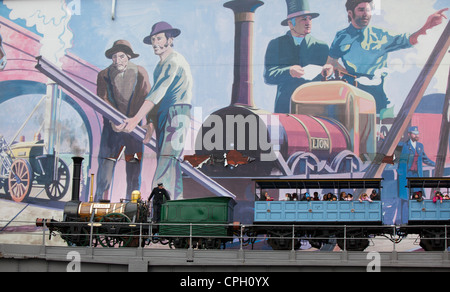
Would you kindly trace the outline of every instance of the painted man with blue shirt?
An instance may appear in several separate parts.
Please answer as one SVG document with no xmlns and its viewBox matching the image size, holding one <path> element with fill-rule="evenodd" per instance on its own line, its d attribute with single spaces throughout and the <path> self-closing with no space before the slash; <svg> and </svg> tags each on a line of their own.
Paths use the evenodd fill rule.
<svg viewBox="0 0 450 292">
<path fill-rule="evenodd" d="M 358 85 L 358 87 L 368 92 L 374 96 L 377 108 L 377 113 L 386 108 L 390 102 L 387 97 L 384 91 L 384 79 L 387 75 L 386 69 L 387 63 L 388 53 L 403 49 L 407 49 L 418 43 L 418 37 L 425 34 L 430 29 L 442 23 L 446 9 L 442 9 L 429 17 L 425 25 L 418 31 L 412 34 L 394 34 L 384 29 L 374 27 L 369 25 L 372 17 L 372 0 L 347 0 L 346 7 L 350 24 L 349 27 L 338 32 L 330 48 L 330 53 L 327 63 L 324 67 L 323 75 L 330 77 L 336 68 L 342 72 L 350 74 L 358 78 L 365 77 L 372 79 L 375 77 L 380 78 L 379 82 L 369 85 Z M 355 78 L 345 76 L 344 78 L 353 83 Z M 344 66 L 339 63 L 340 59 Z"/>
<path fill-rule="evenodd" d="M 274 113 L 290 113 L 291 97 L 294 91 L 300 86 L 308 82 L 303 77 L 305 74 L 304 67 L 308 65 L 313 65 L 324 66 L 327 60 L 329 49 L 327 44 L 311 36 L 312 24 L 312 20 L 320 15 L 310 11 L 308 0 L 286 0 L 288 11 L 288 16 L 281 24 L 284 26 L 289 26 L 290 30 L 286 34 L 271 41 L 268 46 L 265 57 L 265 65 L 264 78 L 266 83 L 272 85 L 277 85 L 277 90 Z M 316 79 L 318 80 L 322 79 L 320 75 Z"/>
<path fill-rule="evenodd" d="M 157 144 L 157 165 L 153 180 L 153 186 L 159 183 L 164 185 L 172 199 L 183 199 L 183 188 L 181 167 L 178 160 L 183 150 L 187 131 L 190 125 L 190 119 L 193 81 L 189 64 L 184 57 L 173 49 L 173 39 L 180 35 L 181 31 L 164 22 L 158 22 L 152 28 L 152 32 L 144 39 L 144 43 L 152 46 L 155 54 L 161 58 L 154 71 L 154 85 L 144 103 L 137 114 L 132 119 L 126 119 L 123 124 L 118 126 L 122 131 L 129 132 L 133 131 L 141 120 L 148 114 L 156 134 Z"/>
</svg>

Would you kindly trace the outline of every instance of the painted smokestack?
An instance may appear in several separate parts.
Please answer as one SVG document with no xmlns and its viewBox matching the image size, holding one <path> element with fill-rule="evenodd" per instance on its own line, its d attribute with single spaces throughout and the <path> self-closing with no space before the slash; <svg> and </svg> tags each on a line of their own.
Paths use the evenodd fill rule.
<svg viewBox="0 0 450 292">
<path fill-rule="evenodd" d="M 82 161 L 85 159 L 81 157 L 72 157 L 73 163 L 73 170 L 72 191 L 72 201 L 79 201 L 80 193 L 80 189 L 81 175 Z"/>
<path fill-rule="evenodd" d="M 231 105 L 239 105 L 243 106 L 254 107 L 253 90 L 252 58 L 253 56 L 253 34 L 255 14 L 256 9 L 264 4 L 262 1 L 256 0 L 234 0 L 224 4 L 224 7 L 232 9 L 235 15 L 235 40 L 234 73 L 234 81 L 233 85 Z"/>
</svg>

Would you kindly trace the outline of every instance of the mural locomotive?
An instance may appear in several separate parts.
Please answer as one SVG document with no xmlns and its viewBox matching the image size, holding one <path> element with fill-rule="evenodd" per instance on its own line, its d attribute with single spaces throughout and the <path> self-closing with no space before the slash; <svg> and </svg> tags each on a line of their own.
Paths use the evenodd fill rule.
<svg viewBox="0 0 450 292">
<path fill-rule="evenodd" d="M 385 224 L 408 223 L 409 195 L 405 188 L 409 178 L 449 177 L 449 99 L 448 86 L 450 30 L 447 20 L 448 9 L 444 0 L 410 1 L 329 0 L 324 6 L 313 0 L 259 1 L 255 0 L 174 2 L 156 1 L 126 5 L 119 0 L 111 19 L 109 1 L 53 0 L 44 9 L 35 1 L 1 0 L 0 5 L 0 121 L 0 200 L 32 203 L 45 210 L 49 205 L 61 210 L 71 204 L 67 194 L 73 186 L 70 170 L 72 156 L 84 157 L 85 162 L 81 170 L 77 202 L 90 202 L 90 193 L 94 193 L 91 204 L 122 199 L 132 203 L 123 203 L 128 217 L 144 223 L 150 206 L 142 203 L 158 185 L 163 184 L 171 201 L 217 197 L 231 198 L 237 203 L 234 207 L 234 219 L 247 224 L 255 222 L 254 179 L 382 179 L 385 190 L 382 206 Z M 415 16 L 410 26 L 396 13 L 400 8 Z M 290 189 L 278 188 L 269 192 L 281 201 Z M 65 210 L 63 222 L 78 221 L 78 214 Z M 133 191 L 141 191 L 141 204 L 132 198 Z M 427 190 L 425 196 L 431 199 L 434 190 Z M 39 197 L 44 189 L 49 200 Z M 116 215 L 107 220 L 119 220 Z"/>
</svg>

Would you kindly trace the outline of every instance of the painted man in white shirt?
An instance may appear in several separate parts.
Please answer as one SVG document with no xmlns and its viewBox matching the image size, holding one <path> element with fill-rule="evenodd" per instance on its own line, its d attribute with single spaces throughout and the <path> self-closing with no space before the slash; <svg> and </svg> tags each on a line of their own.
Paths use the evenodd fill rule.
<svg viewBox="0 0 450 292">
<path fill-rule="evenodd" d="M 154 128 L 147 131 L 156 131 L 157 147 L 157 166 L 153 181 L 153 187 L 162 182 L 173 199 L 183 199 L 183 186 L 179 158 L 182 153 L 186 137 L 187 130 L 190 125 L 190 118 L 193 81 L 189 64 L 184 57 L 173 49 L 174 38 L 180 35 L 181 31 L 164 22 L 158 22 L 152 28 L 151 34 L 144 39 L 144 43 L 151 45 L 155 54 L 161 58 L 154 72 L 154 84 L 146 100 L 136 115 L 132 118 L 124 120 L 124 123 L 118 126 L 121 131 L 130 132 L 134 130 L 140 121 L 148 114 Z"/>
</svg>

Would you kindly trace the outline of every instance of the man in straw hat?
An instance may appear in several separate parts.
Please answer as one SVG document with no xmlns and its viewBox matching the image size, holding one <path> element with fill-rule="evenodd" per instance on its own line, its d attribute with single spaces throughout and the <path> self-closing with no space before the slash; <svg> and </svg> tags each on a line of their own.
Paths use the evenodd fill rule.
<svg viewBox="0 0 450 292">
<path fill-rule="evenodd" d="M 190 117 L 193 81 L 189 64 L 184 57 L 173 49 L 174 39 L 180 35 L 181 31 L 166 22 L 158 22 L 152 28 L 150 35 L 144 38 L 144 43 L 152 46 L 155 54 L 161 59 L 154 71 L 154 86 L 140 110 L 133 118 L 127 119 L 118 128 L 125 132 L 132 132 L 139 122 L 148 114 L 156 132 L 157 146 L 157 166 L 153 180 L 153 186 L 157 183 L 163 183 L 172 199 L 182 199 L 183 186 L 181 168 L 178 160 L 183 150 L 187 131 L 190 125 Z"/>
<path fill-rule="evenodd" d="M 312 26 L 312 20 L 320 15 L 310 11 L 308 0 L 286 0 L 288 10 L 287 17 L 281 24 L 284 26 L 288 26 L 290 30 L 285 35 L 275 39 L 270 42 L 267 49 L 265 59 L 265 69 L 264 76 L 266 84 L 277 85 L 277 92 L 274 113 L 290 113 L 291 97 L 294 91 L 300 86 L 308 82 L 304 78 L 305 72 L 304 67 L 308 65 L 313 65 L 322 66 L 326 63 L 329 51 L 328 44 L 318 40 L 311 36 Z M 322 76 L 318 75 L 314 80 L 320 80 Z"/>
<path fill-rule="evenodd" d="M 138 111 L 142 105 L 151 88 L 147 71 L 142 67 L 135 64 L 129 61 L 140 56 L 134 53 L 130 43 L 125 40 L 117 40 L 110 49 L 104 53 L 107 58 L 112 60 L 112 64 L 107 68 L 98 74 L 97 83 L 97 95 L 123 114 L 129 117 L 134 116 Z M 124 151 L 126 160 L 127 188 L 126 197 L 130 200 L 131 193 L 135 190 L 139 190 L 140 186 L 140 175 L 141 169 L 140 160 L 142 156 L 143 148 L 143 143 L 131 138 L 128 134 L 119 132 L 114 124 L 105 118 L 101 139 L 100 149 L 98 157 L 99 163 L 99 169 L 97 175 L 97 186 L 95 200 L 106 199 L 106 195 L 110 187 L 116 162 Z M 143 125 L 147 124 L 146 119 L 141 119 Z"/>
</svg>

